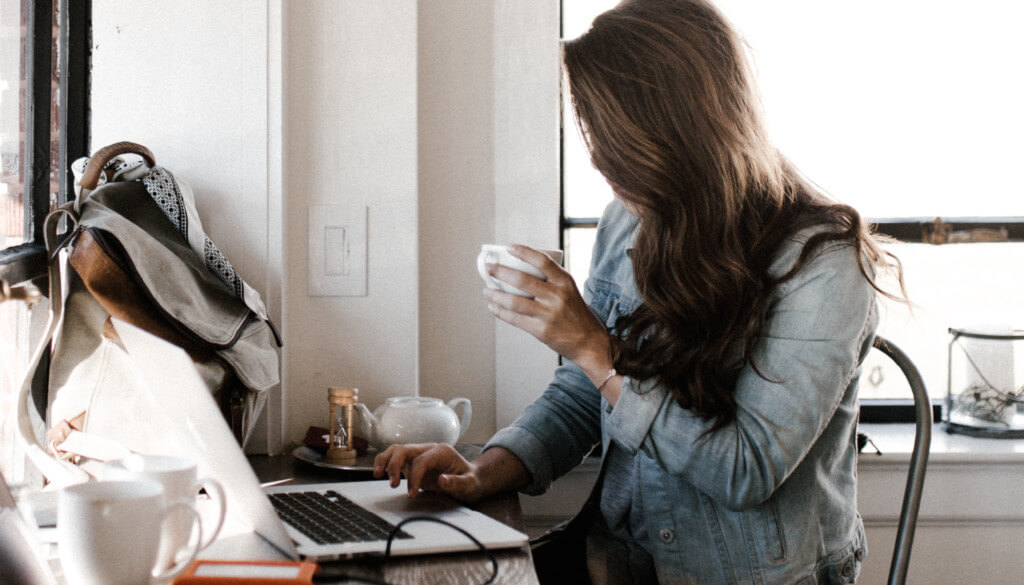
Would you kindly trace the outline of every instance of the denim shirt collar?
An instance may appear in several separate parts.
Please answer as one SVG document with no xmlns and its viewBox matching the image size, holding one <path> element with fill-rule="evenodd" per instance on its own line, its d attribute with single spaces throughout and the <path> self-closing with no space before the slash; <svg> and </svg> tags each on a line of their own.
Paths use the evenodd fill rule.
<svg viewBox="0 0 1024 585">
<path fill-rule="evenodd" d="M 635 219 L 632 225 L 631 230 L 628 236 L 625 249 L 627 257 L 631 258 L 636 245 L 636 241 L 640 223 L 639 219 Z M 632 216 L 629 212 L 624 210 L 624 212 Z"/>
</svg>

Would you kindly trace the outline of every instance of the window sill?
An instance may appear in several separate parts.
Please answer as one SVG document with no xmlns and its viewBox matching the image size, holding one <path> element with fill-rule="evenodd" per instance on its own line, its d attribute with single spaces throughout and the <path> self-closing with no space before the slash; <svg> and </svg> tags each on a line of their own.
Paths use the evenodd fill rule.
<svg viewBox="0 0 1024 585">
<path fill-rule="evenodd" d="M 929 464 L 972 464 L 1015 463 L 1024 465 L 1024 440 L 1016 439 L 982 438 L 947 433 L 943 423 L 936 423 L 933 428 Z M 914 439 L 915 425 L 908 423 L 894 424 L 861 424 L 860 428 L 875 444 L 882 455 L 876 455 L 870 443 L 866 446 L 860 457 L 859 467 L 894 464 L 906 465 L 909 461 Z"/>
<path fill-rule="evenodd" d="M 17 284 L 34 279 L 45 276 L 47 269 L 47 257 L 46 248 L 42 245 L 27 243 L 0 250 L 0 277 L 11 285 Z"/>
</svg>

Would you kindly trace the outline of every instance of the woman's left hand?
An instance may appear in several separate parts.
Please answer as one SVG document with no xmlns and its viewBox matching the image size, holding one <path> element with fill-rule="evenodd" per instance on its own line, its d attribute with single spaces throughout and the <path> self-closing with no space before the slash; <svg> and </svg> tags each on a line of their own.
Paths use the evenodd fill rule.
<svg viewBox="0 0 1024 585">
<path fill-rule="evenodd" d="M 522 245 L 509 245 L 510 253 L 537 268 L 547 279 L 542 280 L 531 275 L 499 264 L 488 264 L 488 270 L 491 275 L 534 297 L 533 299 L 490 288 L 483 290 L 489 301 L 488 308 L 494 316 L 529 333 L 564 357 L 585 368 L 584 362 L 610 362 L 611 346 L 609 333 L 586 304 L 579 292 L 571 275 L 544 253 Z"/>
</svg>

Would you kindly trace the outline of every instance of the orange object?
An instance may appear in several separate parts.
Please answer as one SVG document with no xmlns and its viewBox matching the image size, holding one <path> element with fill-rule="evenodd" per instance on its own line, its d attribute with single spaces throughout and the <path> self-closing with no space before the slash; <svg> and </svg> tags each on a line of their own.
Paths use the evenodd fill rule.
<svg viewBox="0 0 1024 585">
<path fill-rule="evenodd" d="M 172 585 L 308 585 L 312 583 L 312 576 L 320 569 L 315 563 L 296 561 L 232 561 L 198 560 L 184 573 L 172 581 Z"/>
</svg>

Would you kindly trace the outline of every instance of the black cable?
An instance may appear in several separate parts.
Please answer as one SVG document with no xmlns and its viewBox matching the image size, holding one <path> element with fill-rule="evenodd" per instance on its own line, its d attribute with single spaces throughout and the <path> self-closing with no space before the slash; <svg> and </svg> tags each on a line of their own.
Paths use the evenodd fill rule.
<svg viewBox="0 0 1024 585">
<path fill-rule="evenodd" d="M 404 525 L 414 522 L 433 522 L 441 524 L 460 532 L 475 544 L 477 548 L 485 554 L 492 565 L 493 571 L 491 577 L 481 585 L 490 585 L 495 581 L 498 575 L 498 563 L 492 552 L 487 549 L 478 539 L 462 528 L 446 521 L 436 518 L 424 516 L 412 516 L 401 521 L 391 530 L 388 536 L 383 562 L 386 566 L 391 556 L 391 547 L 394 539 Z M 375 585 L 392 585 L 387 582 L 365 577 L 353 575 L 318 573 L 313 576 L 313 583 L 335 583 L 347 581 L 353 581 Z"/>
<path fill-rule="evenodd" d="M 867 434 L 858 431 L 857 436 L 857 440 L 858 454 L 864 451 L 865 447 L 869 444 L 874 448 L 877 455 L 882 455 L 882 453 L 874 442 Z"/>
</svg>

